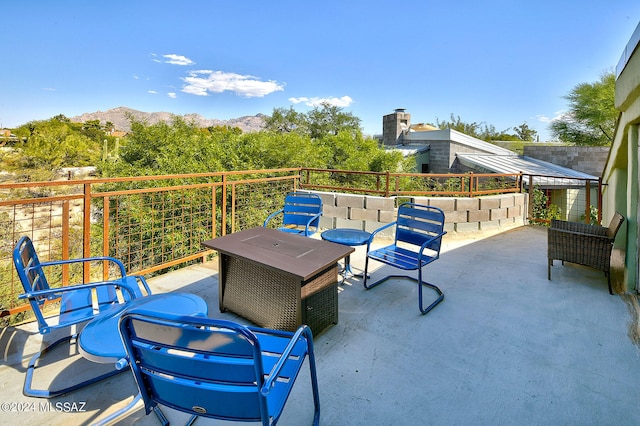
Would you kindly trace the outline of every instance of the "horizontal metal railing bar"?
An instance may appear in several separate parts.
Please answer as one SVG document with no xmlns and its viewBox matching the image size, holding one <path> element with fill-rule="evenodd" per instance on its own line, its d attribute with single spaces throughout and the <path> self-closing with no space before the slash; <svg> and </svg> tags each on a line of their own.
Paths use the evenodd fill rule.
<svg viewBox="0 0 640 426">
<path fill-rule="evenodd" d="M 43 203 L 58 202 L 68 200 L 81 200 L 84 196 L 81 194 L 77 194 L 73 195 L 66 195 L 52 196 L 32 198 L 20 199 L 4 200 L 0 201 L 0 206 L 27 205 L 25 204 Z"/>
<path fill-rule="evenodd" d="M 345 192 L 349 192 L 390 196 L 419 195 L 445 195 L 449 196 L 458 195 L 470 197 L 477 195 L 516 192 L 521 191 L 522 173 L 504 173 L 500 174 L 488 173 L 476 173 L 472 172 L 460 174 L 437 174 L 376 172 L 307 168 L 301 168 L 301 175 L 307 178 L 299 183 L 302 188 L 320 190 L 337 190 Z M 311 183 L 312 172 L 318 174 L 335 175 L 374 176 L 378 185 L 376 189 L 349 186 L 345 184 L 339 186 Z M 436 189 L 427 191 L 413 189 L 409 190 L 398 189 L 402 178 L 417 179 L 425 179 L 434 181 L 443 180 L 460 180 L 461 186 L 460 191 L 445 191 Z M 478 190 L 478 183 L 482 178 L 491 179 L 508 179 L 513 181 L 515 186 Z M 384 188 L 379 187 L 381 177 L 385 177 Z M 395 189 L 389 187 L 393 182 Z"/>
<path fill-rule="evenodd" d="M 97 198 L 116 196 L 137 194 L 146 193 L 150 193 L 165 192 L 168 190 L 176 190 L 193 189 L 215 187 L 220 186 L 225 184 L 222 182 L 211 182 L 209 183 L 194 184 L 184 185 L 180 185 L 168 187 L 156 187 L 142 188 L 126 190 L 115 191 L 99 192 L 92 192 L 92 197 Z"/>
<path fill-rule="evenodd" d="M 344 192 L 346 191 L 362 193 L 373 194 L 385 194 L 385 191 L 381 190 L 375 190 L 360 188 L 346 188 L 342 186 L 314 185 L 301 183 L 300 186 L 303 189 L 328 190 L 332 190 Z"/>
</svg>

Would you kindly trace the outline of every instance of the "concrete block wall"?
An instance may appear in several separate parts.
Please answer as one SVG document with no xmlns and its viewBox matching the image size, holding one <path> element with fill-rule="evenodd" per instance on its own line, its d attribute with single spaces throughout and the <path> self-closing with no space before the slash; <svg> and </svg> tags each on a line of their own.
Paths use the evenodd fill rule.
<svg viewBox="0 0 640 426">
<path fill-rule="evenodd" d="M 434 206 L 442 209 L 445 213 L 445 229 L 449 232 L 469 232 L 491 230 L 502 228 L 507 229 L 527 224 L 528 200 L 528 194 L 519 193 L 471 198 L 437 197 L 413 197 L 411 201 L 420 204 Z M 348 228 L 353 228 L 371 232 L 395 220 L 397 213 L 396 199 L 374 196 L 313 191 L 323 199 L 323 215 L 320 223 L 321 229 Z M 392 238 L 395 229 L 391 228 L 381 234 Z"/>
<path fill-rule="evenodd" d="M 595 176 L 601 176 L 605 164 L 609 154 L 610 147 L 580 146 L 564 146 L 528 145 L 524 147 L 524 155 L 530 157 L 535 158 Z"/>
</svg>

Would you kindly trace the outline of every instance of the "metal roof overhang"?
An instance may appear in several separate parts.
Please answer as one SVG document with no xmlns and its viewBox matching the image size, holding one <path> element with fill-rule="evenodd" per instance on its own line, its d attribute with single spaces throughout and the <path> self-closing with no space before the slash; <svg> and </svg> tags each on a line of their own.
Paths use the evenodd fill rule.
<svg viewBox="0 0 640 426">
<path fill-rule="evenodd" d="M 456 155 L 460 163 L 470 168 L 490 173 L 520 173 L 533 176 L 533 181 L 534 185 L 545 187 L 565 188 L 583 186 L 583 183 L 577 184 L 576 180 L 598 180 L 598 177 L 533 158 L 521 156 L 509 155 L 472 154 L 458 153 Z"/>
</svg>

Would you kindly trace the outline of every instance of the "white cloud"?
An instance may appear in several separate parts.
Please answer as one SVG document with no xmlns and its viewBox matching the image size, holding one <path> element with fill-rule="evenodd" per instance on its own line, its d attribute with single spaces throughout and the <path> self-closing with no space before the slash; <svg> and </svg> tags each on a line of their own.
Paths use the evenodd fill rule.
<svg viewBox="0 0 640 426">
<path fill-rule="evenodd" d="M 328 104 L 332 106 L 342 107 L 346 107 L 352 104 L 353 100 L 348 96 L 344 96 L 339 98 L 334 97 L 326 98 L 320 98 L 316 97 L 312 98 L 303 97 L 295 98 L 289 98 L 289 101 L 295 104 L 302 103 L 308 106 L 314 107 L 321 106 L 324 104 Z"/>
<path fill-rule="evenodd" d="M 536 119 L 541 122 L 546 123 L 550 123 L 558 119 L 565 118 L 567 115 L 567 111 L 560 111 L 556 112 L 554 117 L 549 117 L 542 115 L 536 115 Z"/>
<path fill-rule="evenodd" d="M 148 93 L 151 94 L 158 94 L 158 92 L 154 90 L 149 90 Z"/>
<path fill-rule="evenodd" d="M 237 95 L 249 98 L 254 97 L 262 97 L 271 93 L 284 90 L 284 85 L 275 81 L 262 81 L 258 78 L 250 75 L 243 75 L 219 71 L 205 70 L 196 70 L 188 73 L 188 76 L 182 79 L 186 84 L 182 87 L 182 92 L 200 96 L 207 96 L 211 93 L 222 93 L 226 91 L 234 92 Z"/>
<path fill-rule="evenodd" d="M 167 93 L 167 96 L 170 98 L 175 99 L 177 97 L 176 93 L 172 92 L 168 92 L 170 93 Z"/>
<path fill-rule="evenodd" d="M 191 65 L 195 64 L 195 62 L 185 56 L 173 54 L 167 54 L 162 56 L 167 59 L 165 62 L 171 64 L 184 66 Z"/>
</svg>

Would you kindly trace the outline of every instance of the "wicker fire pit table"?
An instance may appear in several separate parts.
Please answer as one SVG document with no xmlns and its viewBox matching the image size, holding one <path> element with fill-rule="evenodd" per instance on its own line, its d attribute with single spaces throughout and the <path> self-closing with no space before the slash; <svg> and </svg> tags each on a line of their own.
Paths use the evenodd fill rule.
<svg viewBox="0 0 640 426">
<path fill-rule="evenodd" d="M 315 336 L 330 325 L 338 322 L 338 261 L 355 251 L 351 247 L 262 227 L 257 227 L 202 242 L 203 247 L 219 251 L 219 270 L 218 283 L 220 312 L 231 311 L 263 327 L 293 331 L 301 324 L 308 324 Z"/>
</svg>

